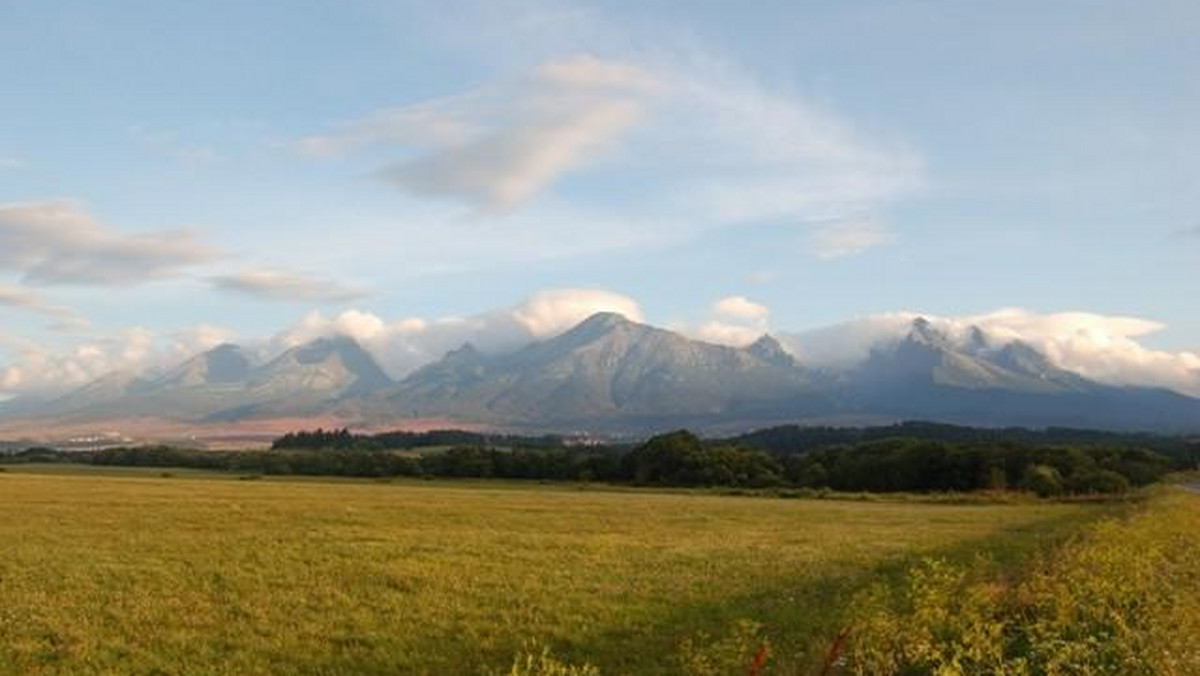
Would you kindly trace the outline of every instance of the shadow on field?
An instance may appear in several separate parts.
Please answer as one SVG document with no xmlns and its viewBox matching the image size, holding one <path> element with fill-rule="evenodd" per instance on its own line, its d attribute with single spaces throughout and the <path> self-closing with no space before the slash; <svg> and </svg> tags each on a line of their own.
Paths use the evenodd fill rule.
<svg viewBox="0 0 1200 676">
<path fill-rule="evenodd" d="M 792 585 L 780 585 L 754 594 L 722 599 L 716 602 L 677 607 L 662 613 L 643 626 L 615 628 L 595 635 L 552 645 L 556 655 L 573 664 L 590 663 L 600 668 L 603 676 L 626 674 L 681 674 L 680 647 L 689 638 L 695 644 L 714 643 L 730 637 L 738 625 L 748 620 L 761 626 L 761 635 L 770 640 L 774 669 L 764 673 L 783 673 L 801 676 L 819 673 L 819 665 L 830 646 L 847 627 L 851 602 L 857 592 L 880 581 L 894 588 L 904 580 L 908 570 L 922 559 L 933 557 L 961 563 L 982 556 L 995 563 L 1000 570 L 1014 570 L 1033 553 L 1069 539 L 1085 523 L 1121 512 L 1119 506 L 1105 506 L 1087 512 L 1057 516 L 1006 529 L 994 537 L 961 541 L 951 546 L 913 552 L 851 575 L 834 573 L 815 580 L 809 577 Z M 746 655 L 753 655 L 758 645 L 745 646 Z M 497 655 L 498 664 L 504 663 L 505 656 Z"/>
<path fill-rule="evenodd" d="M 464 637 L 448 633 L 429 640 L 430 649 L 423 655 L 402 655 L 402 661 L 421 665 L 404 673 L 446 675 L 448 665 L 436 663 L 440 656 L 471 654 L 476 674 L 506 674 L 515 656 L 531 643 L 547 646 L 564 663 L 596 665 L 603 676 L 686 674 L 679 661 L 682 643 L 690 638 L 698 646 L 726 639 L 739 622 L 749 620 L 761 625 L 761 634 L 770 639 L 773 667 L 764 673 L 813 674 L 833 640 L 846 626 L 851 608 L 847 607 L 857 592 L 874 583 L 900 584 L 910 566 L 929 556 L 962 563 L 983 555 L 1003 570 L 1014 570 L 1034 552 L 1068 539 L 1086 522 L 1128 511 L 1124 505 L 1107 505 L 1007 528 L 992 537 L 961 541 L 951 546 L 915 551 L 870 568 L 849 574 L 830 568 L 814 580 L 812 570 L 792 584 L 775 585 L 756 593 L 652 611 L 644 622 L 572 637 L 540 636 L 498 636 L 493 646 L 467 645 Z M 324 674 L 391 675 L 397 673 L 397 657 L 380 645 L 356 644 L 351 638 L 340 655 L 302 673 Z M 760 646 L 745 646 L 750 655 Z M 463 661 L 452 667 L 458 672 Z"/>
</svg>

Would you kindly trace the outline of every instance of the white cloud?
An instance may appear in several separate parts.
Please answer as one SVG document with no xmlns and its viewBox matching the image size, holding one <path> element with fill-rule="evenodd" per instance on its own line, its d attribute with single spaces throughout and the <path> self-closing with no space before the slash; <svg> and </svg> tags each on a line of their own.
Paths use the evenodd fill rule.
<svg viewBox="0 0 1200 676">
<path fill-rule="evenodd" d="M 211 283 L 218 289 L 245 294 L 273 301 L 292 302 L 340 303 L 363 298 L 366 294 L 362 289 L 354 288 L 333 280 L 323 279 L 289 271 L 266 269 L 251 269 L 227 275 L 221 275 L 210 278 Z"/>
<path fill-rule="evenodd" d="M 0 284 L 0 306 L 14 307 L 42 314 L 54 320 L 52 327 L 57 330 L 72 331 L 88 328 L 89 322 L 78 313 L 70 308 L 54 304 L 46 300 L 42 295 L 23 287 Z"/>
<path fill-rule="evenodd" d="M 978 325 L 989 333 L 1002 339 L 1023 340 L 1043 352 L 1059 366 L 1102 382 L 1121 384 L 1156 385 L 1200 395 L 1200 354 L 1189 352 L 1175 353 L 1147 348 L 1138 340 L 1164 329 L 1165 325 L 1155 321 L 1132 317 L 1110 316 L 1081 312 L 1038 314 L 1019 309 L 1006 309 L 980 316 L 964 318 L 964 322 Z"/>
<path fill-rule="evenodd" d="M 713 320 L 709 320 L 693 330 L 684 328 L 684 332 L 694 338 L 712 343 L 737 347 L 743 347 L 753 342 L 762 336 L 766 332 L 758 327 Z"/>
<path fill-rule="evenodd" d="M 858 222 L 850 221 L 817 226 L 811 236 L 811 252 L 820 259 L 833 259 L 858 254 L 868 249 L 887 244 L 895 238 L 886 228 L 875 222 Z"/>
<path fill-rule="evenodd" d="M 767 306 L 750 300 L 743 296 L 734 295 L 721 299 L 714 303 L 712 311 L 716 316 L 748 322 L 765 322 L 771 313 Z"/>
<path fill-rule="evenodd" d="M 12 157 L 0 156 L 0 170 L 15 170 L 24 168 L 28 165 L 25 161 L 18 158 Z"/>
<path fill-rule="evenodd" d="M 378 171 L 379 178 L 418 195 L 457 198 L 483 209 L 507 209 L 523 203 L 566 174 L 583 166 L 639 120 L 644 106 L 644 95 L 654 87 L 653 77 L 635 66 L 583 56 L 544 64 L 531 76 L 507 87 L 486 87 L 458 96 L 377 112 L 332 134 L 303 138 L 297 147 L 306 154 L 326 157 L 377 144 L 394 145 L 410 155 Z"/>
<path fill-rule="evenodd" d="M 780 340 L 803 362 L 810 365 L 837 369 L 850 367 L 868 358 L 872 348 L 899 340 L 910 330 L 913 320 L 923 315 L 907 312 L 898 312 L 853 319 L 836 325 L 809 330 L 801 333 L 780 334 Z"/>
<path fill-rule="evenodd" d="M 20 273 L 26 282 L 38 284 L 87 284 L 125 286 L 179 273 L 185 268 L 212 260 L 218 253 L 190 231 L 166 231 L 149 234 L 124 234 L 102 223 L 71 202 L 39 202 L 33 203 L 0 205 L 0 268 Z"/>
<path fill-rule="evenodd" d="M 537 339 L 555 335 L 567 330 L 597 312 L 614 312 L 634 321 L 642 321 L 642 312 L 637 302 L 626 296 L 605 290 L 568 288 L 547 290 L 538 293 L 511 311 L 512 316 Z"/>
<path fill-rule="evenodd" d="M 681 332 L 694 338 L 713 343 L 738 347 L 750 344 L 768 332 L 770 311 L 768 307 L 742 296 L 734 295 L 717 300 L 710 308 L 710 318 L 695 327 L 683 324 L 673 327 Z"/>
<path fill-rule="evenodd" d="M 1185 351 L 1171 352 L 1144 347 L 1139 340 L 1165 328 L 1161 323 L 1146 319 L 1081 312 L 1040 314 L 1020 309 L 1004 309 L 980 315 L 957 317 L 942 317 L 910 312 L 902 312 L 872 316 L 821 329 L 786 336 L 787 343 L 804 363 L 842 369 L 866 359 L 873 347 L 901 339 L 909 330 L 914 319 L 924 317 L 953 339 L 965 342 L 971 327 L 979 327 L 997 347 L 1019 339 L 1042 352 L 1056 365 L 1100 382 L 1119 385 L 1161 386 L 1200 396 L 1200 354 Z"/>
<path fill-rule="evenodd" d="M 475 207 L 475 219 L 463 219 L 459 206 L 433 200 L 401 202 L 404 218 L 386 219 L 398 239 L 419 258 L 424 251 L 450 268 L 471 269 L 630 248 L 680 244 L 708 231 L 767 223 L 788 223 L 800 229 L 821 228 L 822 255 L 842 255 L 890 241 L 882 219 L 889 204 L 917 193 L 925 184 L 922 156 L 906 144 L 864 131 L 834 111 L 778 87 L 765 87 L 739 68 L 692 51 L 663 52 L 656 56 L 643 53 L 619 60 L 580 56 L 550 60 L 519 79 L 484 86 L 459 95 L 376 112 L 327 134 L 301 139 L 298 149 L 319 158 L 361 151 L 362 160 L 376 164 L 381 151 L 399 158 L 374 174 L 395 182 L 414 196 L 455 198 Z M 569 192 L 551 189 L 561 178 L 586 167 Z"/>
</svg>

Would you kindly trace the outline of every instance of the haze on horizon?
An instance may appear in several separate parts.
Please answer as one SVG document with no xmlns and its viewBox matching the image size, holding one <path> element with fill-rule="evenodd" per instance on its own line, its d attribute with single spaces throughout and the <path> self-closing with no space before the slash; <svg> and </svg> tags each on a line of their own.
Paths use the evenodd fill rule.
<svg viewBox="0 0 1200 676">
<path fill-rule="evenodd" d="M 810 361 L 851 359 L 923 314 L 953 332 L 974 325 L 1030 342 L 1061 363 L 1108 382 L 1162 385 L 1196 394 L 1200 387 L 1200 83 L 1193 74 L 1200 57 L 1200 6 L 1186 2 L 1017 2 L 971 7 L 949 2 L 758 2 L 752 12 L 729 3 L 472 1 L 449 9 L 437 2 L 20 3 L 0 1 L 0 80 L 6 84 L 0 139 L 0 396 L 63 391 L 113 370 L 165 366 L 227 340 L 269 351 L 337 332 L 356 337 L 398 376 L 469 340 L 498 350 L 560 333 L 596 310 L 610 310 L 710 341 L 741 346 L 770 331 Z"/>
</svg>

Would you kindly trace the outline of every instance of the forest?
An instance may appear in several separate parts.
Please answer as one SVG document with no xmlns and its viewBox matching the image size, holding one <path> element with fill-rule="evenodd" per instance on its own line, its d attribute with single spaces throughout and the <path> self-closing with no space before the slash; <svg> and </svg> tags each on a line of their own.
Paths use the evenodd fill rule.
<svg viewBox="0 0 1200 676">
<path fill-rule="evenodd" d="M 1119 493 L 1157 481 L 1171 471 L 1188 468 L 1193 461 L 1188 453 L 1165 454 L 1147 447 L 1176 450 L 1162 440 L 1142 445 L 1139 438 L 1086 433 L 1081 439 L 1061 432 L 1048 438 L 1061 443 L 1044 443 L 1033 434 L 999 434 L 945 426 L 880 428 L 898 433 L 892 436 L 858 433 L 857 440 L 846 441 L 845 434 L 819 428 L 808 435 L 836 443 L 751 445 L 756 437 L 704 440 L 686 429 L 657 435 L 635 445 L 570 445 L 558 437 L 491 436 L 454 430 L 419 433 L 396 432 L 361 436 L 343 429 L 292 433 L 279 438 L 270 450 L 209 451 L 160 446 L 124 447 L 84 452 L 64 452 L 40 447 L 0 456 L 4 463 L 63 462 L 95 465 L 202 469 L 264 475 L 502 479 L 615 483 L 639 486 L 825 489 L 850 492 L 955 492 L 1021 490 L 1044 496 Z M 783 429 L 776 439 L 797 434 Z"/>
</svg>

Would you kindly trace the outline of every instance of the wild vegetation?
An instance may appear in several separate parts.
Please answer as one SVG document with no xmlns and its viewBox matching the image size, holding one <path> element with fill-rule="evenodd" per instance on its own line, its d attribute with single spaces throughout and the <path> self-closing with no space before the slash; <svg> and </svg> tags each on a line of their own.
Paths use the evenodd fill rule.
<svg viewBox="0 0 1200 676">
<path fill-rule="evenodd" d="M 1200 541 L 1194 535 L 1200 527 L 1200 498 L 1176 493 L 1158 496 L 1134 518 L 1105 520 L 1063 548 L 1044 554 L 1011 578 L 984 557 L 967 566 L 933 558 L 912 569 L 902 586 L 877 584 L 857 598 L 844 662 L 846 673 L 879 676 L 910 674 L 1084 675 L 1095 676 L 1139 674 L 1183 675 L 1200 673 Z"/>
<path fill-rule="evenodd" d="M 143 674 L 744 674 L 757 662 L 766 673 L 791 674 L 820 662 L 872 582 L 894 580 L 903 596 L 904 569 L 929 556 L 960 566 L 984 552 L 1004 571 L 1063 541 L 1086 523 L 1130 509 L 1129 503 L 941 504 L 915 501 L 765 500 L 696 493 L 590 491 L 571 486 L 462 482 L 320 482 L 271 479 L 249 482 L 200 473 L 162 477 L 160 468 L 95 468 L 124 475 L 99 474 L 80 465 L 56 465 L 64 474 L 37 474 L 44 466 L 30 465 L 0 473 L 0 543 L 0 674 Z"/>
</svg>

